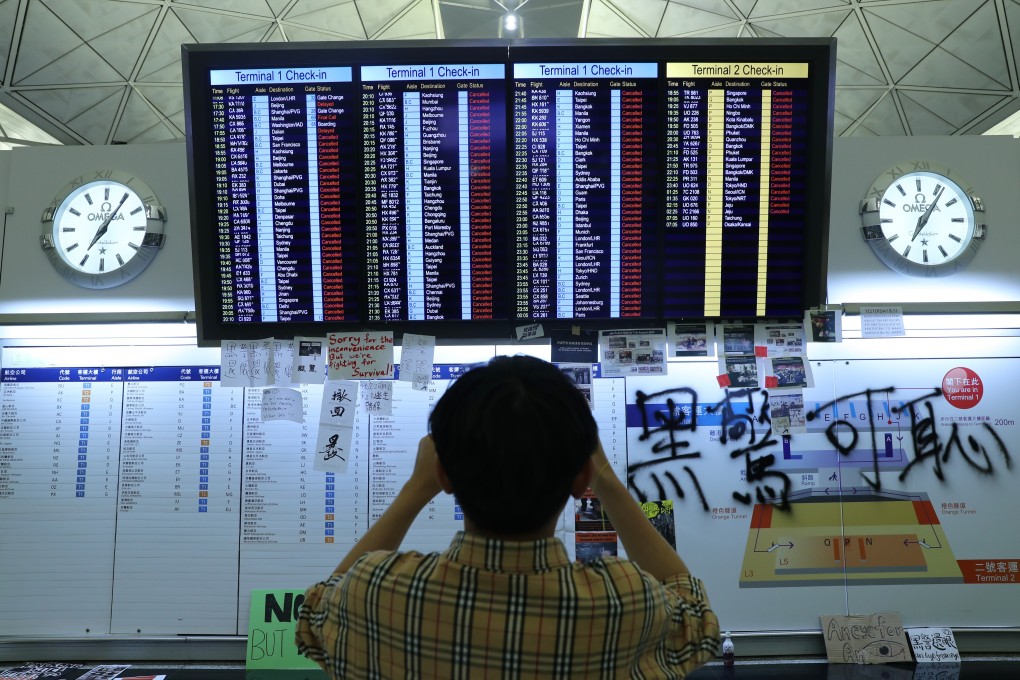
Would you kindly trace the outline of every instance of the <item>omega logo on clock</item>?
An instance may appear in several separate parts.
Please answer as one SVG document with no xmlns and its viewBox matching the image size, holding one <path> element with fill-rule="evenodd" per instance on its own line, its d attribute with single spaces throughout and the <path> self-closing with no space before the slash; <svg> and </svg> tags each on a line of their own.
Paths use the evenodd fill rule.
<svg viewBox="0 0 1020 680">
<path fill-rule="evenodd" d="M 987 233 L 983 218 L 985 205 L 962 181 L 952 176 L 949 170 L 929 163 L 918 162 L 888 170 L 874 182 L 860 206 L 863 237 L 879 259 L 892 269 L 906 275 L 923 277 L 948 276 L 966 267 L 976 254 Z"/>
<path fill-rule="evenodd" d="M 137 177 L 109 170 L 102 170 L 73 180 L 61 190 L 42 216 L 43 228 L 41 247 L 56 270 L 69 281 L 84 288 L 105 289 L 126 283 L 142 272 L 163 246 L 166 213 L 150 187 Z"/>
</svg>

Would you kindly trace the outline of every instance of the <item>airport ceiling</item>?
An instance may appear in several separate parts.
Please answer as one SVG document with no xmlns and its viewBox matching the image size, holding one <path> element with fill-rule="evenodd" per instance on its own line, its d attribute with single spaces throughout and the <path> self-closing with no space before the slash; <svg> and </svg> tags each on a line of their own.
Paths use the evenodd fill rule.
<svg viewBox="0 0 1020 680">
<path fill-rule="evenodd" d="M 526 37 L 836 37 L 838 58 L 834 134 L 848 136 L 983 134 L 1020 108 L 1018 77 L 1020 42 L 1020 0 L 523 0 L 305 0 L 0 0 L 0 148 L 29 144 L 79 144 L 152 143 L 183 139 L 184 125 L 180 47 L 181 43 L 330 41 L 496 37 L 501 15 L 517 6 Z"/>
</svg>

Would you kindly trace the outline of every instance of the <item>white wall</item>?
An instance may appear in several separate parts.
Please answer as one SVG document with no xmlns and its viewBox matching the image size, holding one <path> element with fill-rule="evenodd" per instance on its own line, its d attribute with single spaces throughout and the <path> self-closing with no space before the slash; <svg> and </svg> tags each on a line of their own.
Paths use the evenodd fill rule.
<svg viewBox="0 0 1020 680">
<path fill-rule="evenodd" d="M 953 137 L 916 137 L 840 138 L 835 140 L 831 200 L 828 267 L 828 301 L 832 304 L 861 303 L 923 303 L 927 304 L 952 303 L 957 310 L 963 302 L 972 309 L 981 309 L 976 303 L 1009 303 L 1013 310 L 1020 310 L 1020 277 L 1017 273 L 1017 254 L 1020 249 L 1020 141 L 1013 137 L 957 136 Z M 908 165 L 912 161 L 926 161 L 946 167 L 966 180 L 985 204 L 988 233 L 984 243 L 966 270 L 944 278 L 911 278 L 892 271 L 879 261 L 862 238 L 859 204 L 874 181 L 891 166 Z"/>
<path fill-rule="evenodd" d="M 0 276 L 0 315 L 91 314 L 113 315 L 126 312 L 185 312 L 194 310 L 190 228 L 185 143 L 178 142 L 154 145 L 19 147 L 3 154 L 10 168 L 9 178 L 1 173 L 0 198 L 7 194 L 3 203 L 8 210 Z M 166 240 L 162 250 L 141 276 L 119 287 L 100 291 L 78 288 L 58 275 L 41 249 L 42 214 L 69 181 L 97 170 L 115 170 L 138 176 L 152 188 L 167 211 Z"/>
</svg>

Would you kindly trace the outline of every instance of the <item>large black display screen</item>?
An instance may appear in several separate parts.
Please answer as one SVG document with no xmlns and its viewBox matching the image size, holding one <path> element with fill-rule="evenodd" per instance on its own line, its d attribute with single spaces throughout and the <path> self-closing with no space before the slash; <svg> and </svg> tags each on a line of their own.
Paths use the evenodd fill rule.
<svg viewBox="0 0 1020 680">
<path fill-rule="evenodd" d="M 310 66 L 297 69 L 236 68 L 211 70 L 208 74 L 212 152 L 211 156 L 215 241 L 222 299 L 217 315 L 224 324 L 247 323 L 340 322 L 358 319 L 359 258 L 356 225 L 357 198 L 354 160 L 339 151 L 354 144 L 355 114 L 351 67 Z"/>
<path fill-rule="evenodd" d="M 513 64 L 513 136 L 516 317 L 524 319 L 602 319 L 656 317 L 659 309 L 657 288 L 658 192 L 656 131 L 658 127 L 658 65 L 653 62 L 549 61 Z"/>
<path fill-rule="evenodd" d="M 807 62 L 666 62 L 666 167 L 666 213 L 664 223 L 663 314 L 668 317 L 758 317 L 797 316 L 802 312 L 803 261 L 808 244 L 808 174 L 810 170 L 809 69 Z"/>
<path fill-rule="evenodd" d="M 364 153 L 366 306 L 368 321 L 407 321 L 489 319 L 507 319 L 505 225 L 505 65 L 501 63 L 386 65 L 361 67 L 362 144 Z"/>
<path fill-rule="evenodd" d="M 600 327 L 627 322 L 656 324 L 675 319 L 791 318 L 824 301 L 835 46 L 828 40 L 669 40 L 461 43 L 453 41 L 231 45 L 187 45 L 183 48 L 192 233 L 200 344 L 224 339 L 323 334 L 338 328 L 378 327 L 481 338 L 507 337 L 522 320 L 584 321 Z"/>
</svg>

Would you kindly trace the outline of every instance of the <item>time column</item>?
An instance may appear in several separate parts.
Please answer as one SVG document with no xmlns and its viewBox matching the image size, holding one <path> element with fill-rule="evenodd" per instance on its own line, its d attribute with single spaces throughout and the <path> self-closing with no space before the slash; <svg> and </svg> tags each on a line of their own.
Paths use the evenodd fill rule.
<svg viewBox="0 0 1020 680">
<path fill-rule="evenodd" d="M 364 253 L 366 274 L 366 287 L 365 291 L 367 318 L 373 320 L 382 319 L 381 286 L 380 228 L 379 153 L 379 131 L 377 123 L 375 84 L 365 82 L 362 86 L 362 123 L 363 137 L 362 141 L 364 172 L 363 178 L 365 215 L 364 221 L 365 237 Z"/>
<path fill-rule="evenodd" d="M 231 243 L 231 215 L 230 178 L 228 173 L 227 122 L 226 99 L 224 87 L 213 87 L 211 96 L 213 143 L 214 200 L 215 218 L 222 298 L 221 307 L 221 316 L 224 321 L 233 321 L 235 314 L 235 304 L 233 280 L 233 261 Z"/>
</svg>

